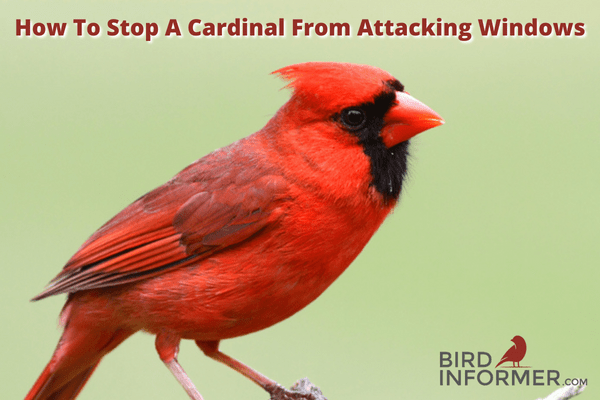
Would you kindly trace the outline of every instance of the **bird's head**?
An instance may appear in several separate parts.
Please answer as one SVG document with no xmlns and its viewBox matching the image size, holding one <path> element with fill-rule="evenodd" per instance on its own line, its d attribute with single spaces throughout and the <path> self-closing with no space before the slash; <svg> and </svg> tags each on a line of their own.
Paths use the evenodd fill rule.
<svg viewBox="0 0 600 400">
<path fill-rule="evenodd" d="M 327 135 L 334 138 L 341 146 L 323 150 L 334 153 L 344 145 L 360 146 L 370 161 L 371 186 L 381 193 L 386 203 L 393 202 L 398 199 L 406 169 L 408 150 L 408 140 L 419 133 L 444 123 L 443 119 L 431 109 L 405 92 L 403 84 L 386 71 L 370 66 L 345 63 L 321 62 L 311 62 L 285 67 L 273 72 L 289 82 L 288 87 L 293 89 L 292 99 L 281 109 L 287 130 L 304 131 L 304 140 L 319 141 L 315 137 Z M 318 142 L 326 144 L 326 139 Z M 313 145 L 312 152 L 316 151 Z"/>
<path fill-rule="evenodd" d="M 294 89 L 295 100 L 313 117 L 330 117 L 358 137 L 368 137 L 376 133 L 388 149 L 426 130 L 443 124 L 444 120 L 434 111 L 405 92 L 404 85 L 387 72 L 373 66 L 344 63 L 322 62 L 311 62 L 285 67 L 273 72 L 290 82 L 288 86 Z"/>
<path fill-rule="evenodd" d="M 517 345 L 525 344 L 525 342 L 524 338 L 518 335 L 517 335 L 513 337 L 514 338 L 510 340 Z"/>
</svg>

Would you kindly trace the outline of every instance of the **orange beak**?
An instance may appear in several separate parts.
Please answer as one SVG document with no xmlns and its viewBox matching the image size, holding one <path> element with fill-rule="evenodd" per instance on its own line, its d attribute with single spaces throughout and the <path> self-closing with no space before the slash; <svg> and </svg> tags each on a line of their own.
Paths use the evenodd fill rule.
<svg viewBox="0 0 600 400">
<path fill-rule="evenodd" d="M 389 148 L 409 139 L 421 132 L 434 127 L 444 124 L 444 120 L 433 110 L 407 93 L 396 91 L 396 103 L 387 113 L 384 118 L 385 124 L 381 133 L 384 144 Z"/>
</svg>

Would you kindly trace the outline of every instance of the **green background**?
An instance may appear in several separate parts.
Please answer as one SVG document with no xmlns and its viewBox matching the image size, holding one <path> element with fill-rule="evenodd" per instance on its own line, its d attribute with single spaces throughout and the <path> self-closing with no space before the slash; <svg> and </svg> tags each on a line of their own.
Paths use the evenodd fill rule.
<svg viewBox="0 0 600 400">
<path fill-rule="evenodd" d="M 594 398 L 600 371 L 597 360 L 600 240 L 599 133 L 600 8 L 597 1 L 468 1 L 370 2 L 313 0 L 304 2 L 260 1 L 127 1 L 0 2 L 0 253 L 2 257 L 0 375 L 3 399 L 23 398 L 49 359 L 61 332 L 56 321 L 65 296 L 29 303 L 91 233 L 130 202 L 164 182 L 195 159 L 261 128 L 290 95 L 269 72 L 290 64 L 307 61 L 345 61 L 379 66 L 404 82 L 408 91 L 444 117 L 447 123 L 413 139 L 410 178 L 399 205 L 351 267 L 317 301 L 293 317 L 265 331 L 223 342 L 221 349 L 287 386 L 307 375 L 331 399 L 533 399 L 548 395 L 555 387 L 439 386 L 439 351 L 487 351 L 498 361 L 517 333 L 527 340 L 529 350 L 522 364 L 545 370 L 559 370 L 562 378 L 587 378 L 589 386 L 582 398 Z M 106 357 L 83 391 L 80 399 L 186 399 L 185 393 L 161 363 L 154 350 L 153 337 L 139 333 Z M 263 22 L 286 18 L 287 38 L 157 38 L 150 44 L 140 38 L 76 37 L 72 19 L 81 18 L 100 23 L 104 30 L 109 19 L 159 23 L 163 32 L 170 17 L 185 23 L 193 18 L 226 23 L 239 16 Z M 206 399 L 267 399 L 267 395 L 245 378 L 203 356 L 193 343 L 182 343 L 179 360 Z M 354 35 L 362 17 L 408 23 L 426 19 L 473 23 L 474 40 L 466 44 L 455 38 L 358 38 Z M 505 18 L 515 22 L 584 22 L 587 33 L 584 38 L 481 38 L 476 19 Z M 290 37 L 293 17 L 313 22 L 351 22 L 353 38 Z M 70 22 L 66 38 L 16 38 L 16 18 L 42 22 Z"/>
</svg>

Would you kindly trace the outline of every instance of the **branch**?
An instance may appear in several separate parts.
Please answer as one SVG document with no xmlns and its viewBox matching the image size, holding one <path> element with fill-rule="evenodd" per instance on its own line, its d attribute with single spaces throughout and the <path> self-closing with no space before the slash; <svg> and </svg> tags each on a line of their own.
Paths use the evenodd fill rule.
<svg viewBox="0 0 600 400">
<path fill-rule="evenodd" d="M 536 400 L 565 400 L 570 399 L 581 393 L 585 389 L 586 385 L 581 384 L 577 386 L 568 386 L 560 388 L 552 393 L 548 396 L 542 399 L 541 398 Z"/>
<path fill-rule="evenodd" d="M 270 400 L 327 400 L 318 387 L 314 385 L 306 378 L 302 378 L 295 383 L 290 390 L 288 390 L 282 387 L 278 387 L 272 391 Z M 581 393 L 585 389 L 586 385 L 581 384 L 577 386 L 567 386 L 558 389 L 545 398 L 540 398 L 536 400 L 567 400 L 572 398 Z"/>
<path fill-rule="evenodd" d="M 279 386 L 271 391 L 271 396 L 270 400 L 327 400 L 318 387 L 314 385 L 306 378 L 302 378 L 295 383 L 292 388 L 288 390 L 280 386 Z"/>
</svg>

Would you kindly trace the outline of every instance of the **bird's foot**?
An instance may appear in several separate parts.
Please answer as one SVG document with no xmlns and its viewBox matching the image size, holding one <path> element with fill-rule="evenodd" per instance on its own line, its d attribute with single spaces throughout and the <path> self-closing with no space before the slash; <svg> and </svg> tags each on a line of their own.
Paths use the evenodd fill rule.
<svg viewBox="0 0 600 400">
<path fill-rule="evenodd" d="M 306 378 L 302 378 L 295 383 L 289 390 L 280 385 L 276 385 L 265 388 L 271 395 L 270 400 L 327 400 L 318 387 L 314 385 Z"/>
</svg>

